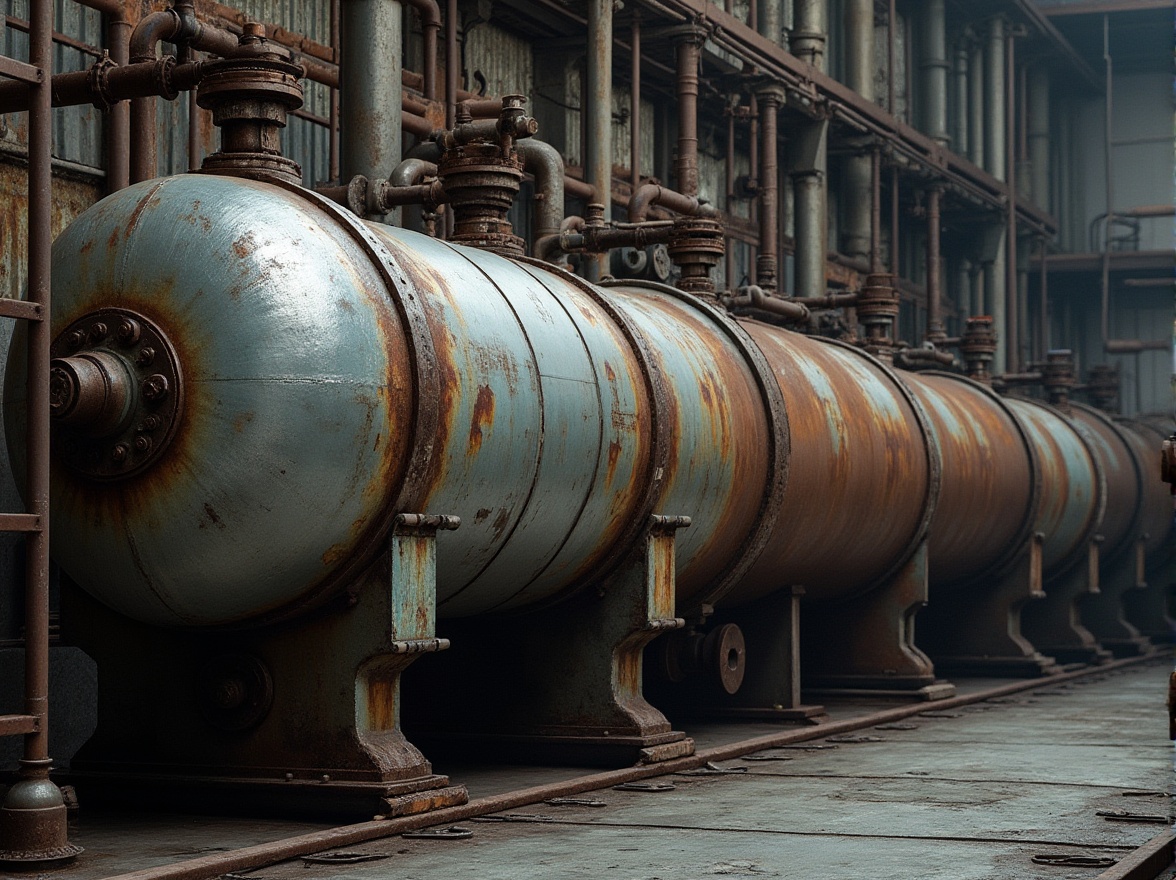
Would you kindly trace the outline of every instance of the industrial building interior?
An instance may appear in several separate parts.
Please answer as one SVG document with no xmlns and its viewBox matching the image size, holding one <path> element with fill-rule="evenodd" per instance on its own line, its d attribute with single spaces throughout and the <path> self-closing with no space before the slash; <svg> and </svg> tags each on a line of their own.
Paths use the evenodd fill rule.
<svg viewBox="0 0 1176 880">
<path fill-rule="evenodd" d="M 0 549 L 0 867 L 107 877 L 71 839 L 79 807 L 370 818 L 412 831 L 474 807 L 462 769 L 485 765 L 639 768 L 617 784 L 716 765 L 698 744 L 770 736 L 789 743 L 829 724 L 863 725 L 1089 675 L 1162 665 L 1170 655 L 1176 541 L 1171 492 L 1176 492 L 1172 2 L 1139 0 L 232 0 L 7 0 L 0 63 L 0 307 L 5 343 Z M 142 873 L 142 878 L 214 876 L 332 847 L 326 838 L 268 855 Z M 1147 877 L 1159 876 L 1172 841 L 1155 839 Z"/>
</svg>

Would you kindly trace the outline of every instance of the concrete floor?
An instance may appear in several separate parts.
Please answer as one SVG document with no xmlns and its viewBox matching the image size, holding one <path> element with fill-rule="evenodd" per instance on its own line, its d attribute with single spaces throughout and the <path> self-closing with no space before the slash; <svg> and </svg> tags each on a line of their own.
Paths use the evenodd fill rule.
<svg viewBox="0 0 1176 880">
<path fill-rule="evenodd" d="M 816 750 L 794 747 L 759 753 L 778 760 L 731 760 L 721 766 L 745 770 L 726 776 L 674 776 L 675 790 L 664 792 L 601 791 L 602 807 L 542 805 L 509 813 L 523 820 L 477 819 L 460 823 L 474 834 L 464 840 L 385 839 L 347 849 L 378 857 L 349 865 L 311 864 L 298 860 L 246 873 L 247 880 L 424 880 L 564 878 L 616 878 L 620 880 L 684 880 L 716 876 L 814 878 L 825 880 L 1027 880 L 1095 877 L 1098 869 L 1038 865 L 1031 858 L 1044 854 L 1120 858 L 1162 831 L 1165 825 L 1110 821 L 1095 814 L 1100 809 L 1168 816 L 1172 761 L 1164 704 L 1168 665 L 1151 663 L 989 702 L 925 716 L 859 733 Z M 77 838 L 90 852 L 76 867 L 57 874 L 65 880 L 88 880 L 201 852 L 295 834 L 315 826 L 247 821 L 107 817 L 82 825 Z M 457 775 L 476 796 L 571 775 L 568 768 L 484 768 Z M 748 737 L 764 726 L 709 726 L 699 738 L 708 744 Z M 834 710 L 834 718 L 859 713 L 874 706 L 856 704 Z"/>
</svg>

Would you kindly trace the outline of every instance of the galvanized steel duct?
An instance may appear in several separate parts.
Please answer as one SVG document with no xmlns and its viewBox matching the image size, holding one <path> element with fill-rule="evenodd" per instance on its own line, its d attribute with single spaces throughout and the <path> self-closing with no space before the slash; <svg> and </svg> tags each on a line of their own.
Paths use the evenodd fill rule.
<svg viewBox="0 0 1176 880">
<path fill-rule="evenodd" d="M 341 101 L 341 176 L 346 181 L 359 174 L 371 180 L 384 179 L 402 159 L 402 75 L 403 8 L 399 0 L 341 0 L 342 58 L 340 77 Z M 397 208 L 391 216 L 400 214 Z"/>
</svg>

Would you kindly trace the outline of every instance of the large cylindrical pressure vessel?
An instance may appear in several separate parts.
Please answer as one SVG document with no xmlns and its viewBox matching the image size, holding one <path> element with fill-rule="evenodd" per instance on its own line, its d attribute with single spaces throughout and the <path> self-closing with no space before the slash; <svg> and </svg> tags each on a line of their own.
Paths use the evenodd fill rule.
<svg viewBox="0 0 1176 880">
<path fill-rule="evenodd" d="M 1169 486 L 1161 480 L 1156 460 L 1160 445 L 1169 435 L 1156 425 L 1142 419 L 1114 417 L 1113 422 L 1123 435 L 1131 451 L 1140 481 L 1140 517 L 1137 528 L 1146 536 L 1145 553 L 1150 560 L 1167 554 L 1172 550 L 1171 539 L 1176 528 L 1173 516 L 1172 498 Z"/>
<path fill-rule="evenodd" d="M 1034 527 L 1041 495 L 1041 476 L 1031 439 L 1006 402 L 986 386 L 961 376 L 943 373 L 900 373 L 904 381 L 920 401 L 929 417 L 941 458 L 941 488 L 930 530 L 928 569 L 931 581 L 936 587 L 988 579 L 1022 549 Z"/>
<path fill-rule="evenodd" d="M 1042 566 L 1044 578 L 1061 573 L 1082 558 L 1084 549 L 1099 527 L 1107 501 L 1106 482 L 1101 464 L 1085 431 L 1057 410 L 1043 403 L 1025 398 L 1009 397 L 1005 401 L 1019 421 L 1034 449 L 1034 458 L 1039 469 L 1040 497 L 1033 529 L 1043 535 Z"/>
<path fill-rule="evenodd" d="M 791 462 L 778 520 L 763 553 L 729 598 L 731 602 L 748 601 L 789 585 L 803 585 L 809 599 L 844 598 L 872 586 L 906 563 L 926 535 L 938 491 L 940 462 L 922 408 L 892 370 L 859 349 L 829 340 L 804 336 L 747 320 L 743 325 L 765 356 L 785 401 L 791 445 Z"/>
<path fill-rule="evenodd" d="M 115 324 L 129 317 L 167 338 L 179 366 L 172 397 L 182 396 L 175 431 L 156 462 L 138 469 L 135 446 L 119 451 L 120 437 L 157 436 L 133 424 L 60 438 L 82 446 L 82 457 L 53 456 L 54 553 L 65 570 L 98 598 L 129 616 L 158 625 L 222 625 L 289 613 L 330 593 L 378 553 L 394 512 L 457 513 L 463 528 L 440 536 L 438 600 L 454 613 L 469 613 L 543 599 L 607 565 L 647 518 L 663 464 L 655 447 L 653 391 L 630 335 L 600 294 L 560 276 L 400 230 L 367 225 L 305 190 L 211 175 L 185 175 L 129 187 L 89 210 L 59 237 L 54 250 L 54 353 L 68 361 L 104 352 L 138 370 L 143 346 L 115 334 Z M 24 434 L 11 417 L 23 409 L 20 353 L 10 359 L 7 385 L 10 447 L 18 462 Z"/>
<path fill-rule="evenodd" d="M 1143 499 L 1142 476 L 1136 460 L 1129 432 L 1119 428 L 1109 416 L 1099 410 L 1082 404 L 1071 403 L 1072 419 L 1084 429 L 1104 473 L 1106 489 L 1105 513 L 1099 531 L 1103 538 L 1100 555 L 1104 559 L 1110 559 L 1123 552 L 1137 535 L 1142 515 L 1141 504 Z"/>
</svg>

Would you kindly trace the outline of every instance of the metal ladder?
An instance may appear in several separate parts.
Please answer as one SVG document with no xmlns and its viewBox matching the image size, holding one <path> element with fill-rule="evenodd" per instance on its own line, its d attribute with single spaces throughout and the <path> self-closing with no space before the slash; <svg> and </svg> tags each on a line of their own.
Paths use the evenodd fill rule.
<svg viewBox="0 0 1176 880">
<path fill-rule="evenodd" d="M 0 715 L 0 736 L 24 736 L 24 748 L 17 779 L 0 805 L 0 864 L 35 866 L 71 859 L 82 850 L 68 842 L 66 811 L 59 789 L 49 780 L 51 761 L 48 754 L 49 568 L 49 391 L 51 272 L 51 194 L 52 150 L 51 88 L 54 12 L 52 0 L 30 0 L 29 63 L 0 55 L 0 76 L 29 84 L 29 112 L 27 239 L 27 300 L 0 299 L 0 317 L 28 321 L 27 376 L 27 513 L 0 513 L 0 531 L 26 534 L 25 619 L 24 623 L 25 695 L 23 714 Z"/>
</svg>

